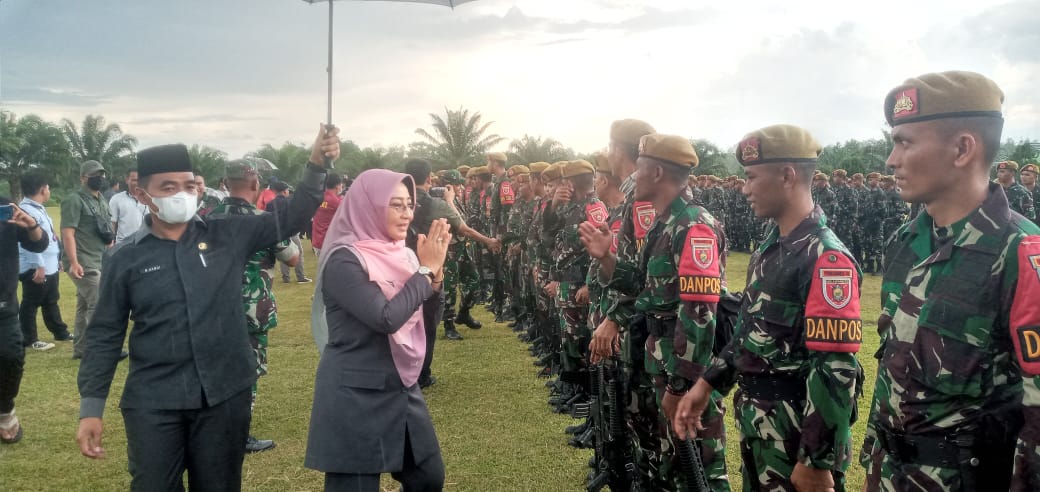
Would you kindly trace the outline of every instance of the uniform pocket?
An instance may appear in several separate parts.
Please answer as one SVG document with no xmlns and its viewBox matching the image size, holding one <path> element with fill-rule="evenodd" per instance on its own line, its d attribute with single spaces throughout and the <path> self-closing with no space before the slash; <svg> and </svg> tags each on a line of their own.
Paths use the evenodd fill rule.
<svg viewBox="0 0 1040 492">
<path fill-rule="evenodd" d="M 973 304 L 946 298 L 939 298 L 926 303 L 921 310 L 917 335 L 910 349 L 910 356 L 919 366 L 916 371 L 911 371 L 909 375 L 935 391 L 952 395 L 980 396 L 988 389 L 981 387 L 993 367 L 994 356 L 991 352 L 991 337 L 995 314 L 979 313 Z"/>
</svg>

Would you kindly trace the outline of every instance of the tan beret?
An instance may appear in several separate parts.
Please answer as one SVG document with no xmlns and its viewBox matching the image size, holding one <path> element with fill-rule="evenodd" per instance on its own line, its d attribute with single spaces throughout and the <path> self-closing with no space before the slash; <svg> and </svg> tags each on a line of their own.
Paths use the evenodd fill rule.
<svg viewBox="0 0 1040 492">
<path fill-rule="evenodd" d="M 949 71 L 938 73 L 931 73 L 908 79 L 901 85 L 891 90 L 886 97 L 884 105 L 884 113 L 887 121 L 892 126 L 913 122 L 944 118 L 964 117 L 968 116 L 1002 118 L 1001 106 L 1004 100 L 1004 94 L 995 82 L 978 73 L 963 71 Z"/>
<path fill-rule="evenodd" d="M 880 173 L 876 172 L 872 172 L 867 175 L 868 180 L 869 179 L 876 178 L 881 178 L 882 176 Z"/>
<path fill-rule="evenodd" d="M 597 172 L 608 174 L 612 174 L 613 172 L 605 153 L 601 152 L 595 152 L 592 157 L 592 162 L 594 165 Z"/>
<path fill-rule="evenodd" d="M 527 166 L 519 165 L 514 165 L 507 170 L 507 176 L 512 177 L 523 174 L 530 174 L 530 170 Z"/>
<path fill-rule="evenodd" d="M 490 169 L 486 166 L 478 166 L 471 168 L 466 177 L 473 177 L 483 175 L 491 175 Z"/>
<path fill-rule="evenodd" d="M 559 179 L 563 177 L 563 167 L 566 161 L 559 161 L 548 166 L 541 174 L 542 178 L 547 181 L 551 181 Z"/>
<path fill-rule="evenodd" d="M 1018 162 L 1009 160 L 1008 161 L 1004 161 L 997 163 L 997 170 L 1010 170 L 1017 171 L 1019 168 Z"/>
<path fill-rule="evenodd" d="M 836 169 L 832 171 L 832 176 L 836 176 L 847 177 L 847 171 L 843 169 Z"/>
<path fill-rule="evenodd" d="M 773 125 L 748 133 L 739 143 L 736 150 L 736 158 L 743 166 L 782 162 L 815 162 L 823 148 L 807 130 L 791 125 Z"/>
<path fill-rule="evenodd" d="M 501 152 L 494 152 L 486 154 L 486 156 L 489 161 L 496 161 L 505 164 L 508 160 L 507 156 Z"/>
<path fill-rule="evenodd" d="M 563 177 L 569 178 L 585 174 L 595 174 L 595 167 L 587 161 L 583 160 L 574 160 L 566 163 L 563 167 Z"/>
<path fill-rule="evenodd" d="M 466 165 L 462 165 L 457 168 L 457 170 L 463 177 L 467 176 L 471 168 L 471 166 Z"/>
<path fill-rule="evenodd" d="M 813 180 L 826 180 L 828 179 L 828 175 L 822 172 L 818 171 L 814 174 Z"/>
<path fill-rule="evenodd" d="M 884 182 L 895 183 L 895 179 L 894 176 L 890 175 L 882 175 L 880 180 Z"/>
<path fill-rule="evenodd" d="M 615 143 L 631 146 L 635 146 L 639 144 L 642 137 L 655 132 L 654 128 L 646 122 L 635 119 L 621 119 L 613 122 L 610 129 L 610 140 Z"/>
<path fill-rule="evenodd" d="M 657 134 L 646 135 L 640 140 L 639 157 L 649 157 L 670 164 L 686 168 L 693 168 L 698 165 L 699 159 L 689 140 L 681 136 Z"/>
<path fill-rule="evenodd" d="M 544 172 L 546 168 L 547 168 L 551 165 L 545 162 L 536 162 L 528 165 L 529 170 L 533 174 L 540 174 Z"/>
<path fill-rule="evenodd" d="M 858 172 L 852 175 L 853 180 L 854 179 L 863 179 L 864 177 L 865 176 L 861 173 Z"/>
<path fill-rule="evenodd" d="M 1027 171 L 1031 172 L 1035 174 L 1040 174 L 1040 167 L 1038 167 L 1038 165 L 1034 163 L 1029 163 L 1031 164 L 1027 164 L 1022 167 L 1020 172 L 1027 172 Z"/>
</svg>

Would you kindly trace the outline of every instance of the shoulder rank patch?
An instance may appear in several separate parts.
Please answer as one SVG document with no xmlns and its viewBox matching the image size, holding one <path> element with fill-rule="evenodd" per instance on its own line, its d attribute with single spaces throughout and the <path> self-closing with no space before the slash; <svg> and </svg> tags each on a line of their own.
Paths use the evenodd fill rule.
<svg viewBox="0 0 1040 492">
<path fill-rule="evenodd" d="M 636 240 L 640 240 L 645 239 L 656 216 L 656 212 L 651 202 L 638 201 L 633 203 L 633 208 L 634 236 Z"/>
<path fill-rule="evenodd" d="M 515 203 L 515 193 L 509 181 L 503 181 L 499 186 L 499 197 L 501 205 L 511 205 Z"/>
<path fill-rule="evenodd" d="M 587 204 L 585 208 L 586 220 L 596 225 L 601 225 L 606 224 L 609 214 L 604 204 L 598 201 L 594 201 Z"/>
<path fill-rule="evenodd" d="M 621 225 L 621 219 L 619 218 L 610 223 L 609 228 L 611 232 L 612 237 L 612 241 L 610 249 L 610 253 L 616 254 L 617 252 L 619 241 L 619 236 Z"/>
<path fill-rule="evenodd" d="M 694 224 L 687 233 L 678 268 L 678 275 L 680 284 L 680 299 L 684 301 L 697 302 L 718 303 L 721 292 L 720 263 L 718 252 L 718 241 L 715 232 L 708 226 L 704 224 Z"/>
<path fill-rule="evenodd" d="M 1040 296 L 1040 236 L 1027 236 L 1020 244 L 1017 252 L 1019 264 L 1015 294 L 1010 314 L 1010 324 L 1011 336 L 1018 361 L 1024 373 L 1031 376 L 1040 376 L 1040 304 L 1038 300 Z"/>
<path fill-rule="evenodd" d="M 805 321 L 805 336 L 807 348 L 818 351 L 855 353 L 859 350 L 862 339 L 862 322 L 860 312 L 860 279 L 855 265 L 846 255 L 833 252 L 828 252 L 817 259 L 813 273 L 809 294 L 806 302 Z"/>
</svg>

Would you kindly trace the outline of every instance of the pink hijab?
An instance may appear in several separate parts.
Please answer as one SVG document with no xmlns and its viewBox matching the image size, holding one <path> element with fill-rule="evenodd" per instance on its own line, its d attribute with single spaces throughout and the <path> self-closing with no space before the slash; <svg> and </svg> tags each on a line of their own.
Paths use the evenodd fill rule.
<svg viewBox="0 0 1040 492">
<path fill-rule="evenodd" d="M 392 241 L 386 229 L 386 218 L 392 193 L 397 185 L 404 182 L 413 200 L 415 196 L 414 182 L 409 175 L 381 169 L 373 169 L 361 173 L 354 181 L 331 221 L 319 260 L 319 276 L 315 291 L 321 293 L 326 261 L 337 249 L 348 248 L 359 258 L 371 281 L 377 284 L 387 299 L 392 299 L 419 268 L 418 261 L 413 251 L 407 248 L 404 241 Z M 400 329 L 388 337 L 395 366 L 404 385 L 408 388 L 417 382 L 425 354 L 426 338 L 421 305 Z M 323 324 L 324 334 L 319 326 L 312 326 L 321 351 L 327 341 L 327 327 L 324 316 L 325 304 L 319 294 L 314 301 L 316 309 L 312 309 L 312 322 L 319 321 Z"/>
</svg>

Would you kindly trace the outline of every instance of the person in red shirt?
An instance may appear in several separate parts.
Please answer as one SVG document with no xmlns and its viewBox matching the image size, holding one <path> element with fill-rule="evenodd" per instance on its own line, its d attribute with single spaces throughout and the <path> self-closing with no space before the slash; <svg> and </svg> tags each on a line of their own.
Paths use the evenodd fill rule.
<svg viewBox="0 0 1040 492">
<path fill-rule="evenodd" d="M 338 175 L 330 173 L 326 179 L 326 188 L 323 202 L 317 210 L 312 221 L 312 245 L 317 255 L 320 252 L 329 226 L 340 204 L 344 185 L 343 179 Z"/>
<path fill-rule="evenodd" d="M 272 176 L 270 179 L 269 184 L 265 189 L 261 191 L 260 195 L 257 201 L 256 207 L 261 210 L 266 210 L 267 203 L 274 199 L 278 195 L 275 191 L 271 189 L 270 185 L 278 181 L 277 177 Z"/>
</svg>

